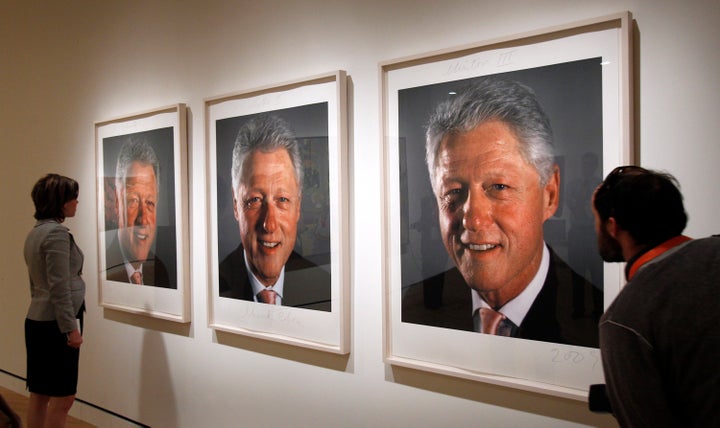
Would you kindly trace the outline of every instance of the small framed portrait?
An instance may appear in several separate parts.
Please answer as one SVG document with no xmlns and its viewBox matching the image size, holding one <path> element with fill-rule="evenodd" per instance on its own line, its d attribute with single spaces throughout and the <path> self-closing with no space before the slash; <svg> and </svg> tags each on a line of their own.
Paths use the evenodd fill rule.
<svg viewBox="0 0 720 428">
<path fill-rule="evenodd" d="M 210 278 L 209 282 L 210 324 L 215 329 L 341 354 L 348 352 L 348 297 L 347 186 L 346 74 L 339 71 L 328 74 L 209 99 L 205 102 L 209 184 Z"/>
<path fill-rule="evenodd" d="M 189 286 L 188 231 L 186 106 L 182 103 L 171 106 L 95 123 L 97 163 L 99 296 L 100 306 L 183 323 L 190 322 Z"/>
<path fill-rule="evenodd" d="M 386 154 L 386 215 L 385 354 L 387 363 L 585 400 L 589 384 L 602 382 L 597 323 L 599 316 L 619 291 L 623 275 L 619 267 L 604 264 L 598 253 L 591 204 L 592 193 L 607 170 L 632 161 L 632 128 L 629 12 L 382 63 L 383 123 Z"/>
</svg>

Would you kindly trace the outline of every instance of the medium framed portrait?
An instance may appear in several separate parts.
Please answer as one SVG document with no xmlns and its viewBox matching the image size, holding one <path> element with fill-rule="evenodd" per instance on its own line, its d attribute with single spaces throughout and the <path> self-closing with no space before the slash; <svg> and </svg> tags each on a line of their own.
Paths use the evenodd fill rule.
<svg viewBox="0 0 720 428">
<path fill-rule="evenodd" d="M 187 112 L 184 103 L 95 123 L 97 165 L 99 300 L 103 307 L 184 323 L 190 322 L 189 286 L 187 172 Z"/>
<path fill-rule="evenodd" d="M 391 364 L 576 399 L 585 400 L 590 384 L 603 382 L 598 343 L 597 319 L 619 291 L 623 278 L 620 266 L 604 264 L 598 253 L 591 204 L 592 193 L 607 172 L 618 165 L 632 163 L 630 13 L 624 13 L 381 63 L 383 133 L 386 163 L 385 274 L 384 294 L 385 360 Z"/>
<path fill-rule="evenodd" d="M 205 100 L 210 236 L 209 324 L 214 329 L 340 354 L 349 353 L 349 295 L 347 223 L 347 176 L 346 73 L 341 71 L 331 73 Z"/>
</svg>

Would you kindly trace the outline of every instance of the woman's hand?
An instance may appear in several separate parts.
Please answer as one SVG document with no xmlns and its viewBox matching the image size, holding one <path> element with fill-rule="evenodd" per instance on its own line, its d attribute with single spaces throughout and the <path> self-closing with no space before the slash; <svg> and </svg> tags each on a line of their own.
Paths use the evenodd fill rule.
<svg viewBox="0 0 720 428">
<path fill-rule="evenodd" d="M 83 338 L 78 329 L 76 329 L 67 334 L 68 342 L 67 341 L 68 346 L 75 348 L 79 348 L 83 342 Z"/>
</svg>

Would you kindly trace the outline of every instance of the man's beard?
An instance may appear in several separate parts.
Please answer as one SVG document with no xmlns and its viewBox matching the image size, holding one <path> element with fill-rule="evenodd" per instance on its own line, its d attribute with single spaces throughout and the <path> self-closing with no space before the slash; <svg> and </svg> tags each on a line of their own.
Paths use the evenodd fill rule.
<svg viewBox="0 0 720 428">
<path fill-rule="evenodd" d="M 617 240 L 610 235 L 604 227 L 601 227 L 598 237 L 598 247 L 600 255 L 605 262 L 621 262 L 625 261 L 622 252 L 622 248 Z"/>
</svg>

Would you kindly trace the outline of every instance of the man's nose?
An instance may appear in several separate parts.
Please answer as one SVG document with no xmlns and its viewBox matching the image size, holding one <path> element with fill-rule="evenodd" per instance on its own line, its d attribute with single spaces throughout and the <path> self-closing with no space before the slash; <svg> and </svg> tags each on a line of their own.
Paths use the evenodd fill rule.
<svg viewBox="0 0 720 428">
<path fill-rule="evenodd" d="M 147 224 L 147 220 L 148 218 L 147 213 L 147 209 L 142 201 L 138 204 L 137 213 L 134 224 L 139 226 Z"/>
<path fill-rule="evenodd" d="M 463 206 L 463 227 L 467 230 L 475 231 L 480 230 L 492 224 L 492 207 L 489 198 L 483 190 L 476 190 L 468 192 L 468 196 Z"/>
<path fill-rule="evenodd" d="M 265 204 L 264 214 L 262 223 L 263 229 L 267 232 L 274 232 L 277 228 L 277 207 L 271 202 Z"/>
</svg>

